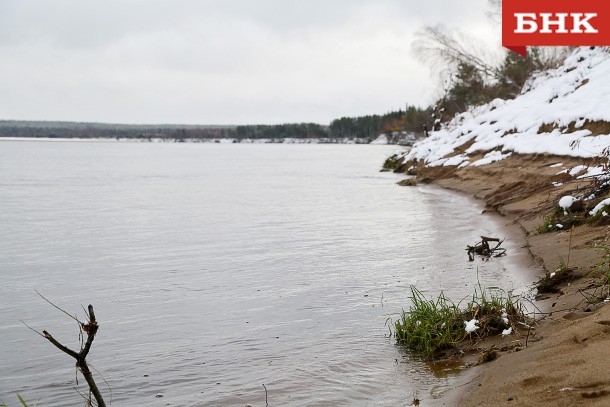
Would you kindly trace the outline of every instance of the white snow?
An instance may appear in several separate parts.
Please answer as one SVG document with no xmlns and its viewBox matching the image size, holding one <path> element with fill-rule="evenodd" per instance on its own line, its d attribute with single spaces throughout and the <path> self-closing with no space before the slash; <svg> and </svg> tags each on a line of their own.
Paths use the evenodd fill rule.
<svg viewBox="0 0 610 407">
<path fill-rule="evenodd" d="M 506 336 L 511 334 L 512 332 L 512 327 L 509 328 L 502 331 L 502 336 Z"/>
<path fill-rule="evenodd" d="M 559 207 L 565 210 L 569 209 L 573 204 L 574 202 L 578 201 L 578 199 L 574 197 L 570 196 L 563 196 L 559 201 Z"/>
<path fill-rule="evenodd" d="M 386 145 L 389 143 L 386 134 L 380 134 L 377 138 L 370 143 L 370 144 L 379 145 Z"/>
<path fill-rule="evenodd" d="M 475 331 L 475 330 L 479 328 L 476 324 L 480 323 L 479 322 L 478 320 L 474 319 L 473 319 L 469 321 L 464 321 L 465 325 L 466 325 L 465 329 L 466 333 L 471 333 Z"/>
<path fill-rule="evenodd" d="M 465 154 L 461 154 L 450 158 L 445 161 L 443 165 L 446 166 L 455 166 L 460 165 L 466 161 L 468 160 L 468 158 Z"/>
<path fill-rule="evenodd" d="M 472 163 L 473 166 L 478 166 L 485 165 L 498 161 L 503 160 L 513 154 L 509 152 L 510 153 L 503 154 L 499 151 L 491 151 L 485 155 L 483 159 L 478 160 Z"/>
<path fill-rule="evenodd" d="M 584 171 L 588 168 L 586 165 L 578 165 L 570 170 L 569 173 L 572 177 L 573 176 L 577 175 Z"/>
<path fill-rule="evenodd" d="M 524 87 L 522 94 L 512 100 L 497 99 L 485 105 L 473 108 L 453 118 L 443 129 L 431 133 L 429 137 L 416 143 L 405 157 L 422 161 L 428 166 L 452 166 L 485 165 L 507 157 L 510 153 L 525 154 L 546 154 L 587 158 L 603 156 L 603 150 L 610 146 L 610 134 L 593 134 L 590 129 L 583 128 L 585 122 L 610 122 L 610 49 L 606 47 L 581 47 L 576 50 L 560 68 L 535 75 Z M 473 143 L 462 154 L 456 155 L 455 149 L 469 142 Z M 579 166 L 570 170 L 574 175 L 587 170 L 587 166 Z M 475 153 L 488 153 L 480 160 L 469 159 Z M 561 162 L 552 166 L 559 167 Z"/>
<path fill-rule="evenodd" d="M 607 198 L 599 203 L 594 209 L 589 212 L 589 213 L 591 216 L 595 216 L 598 212 L 602 210 L 603 207 L 610 205 L 610 198 Z"/>
<path fill-rule="evenodd" d="M 598 166 L 596 167 L 587 167 L 587 172 L 584 174 L 579 176 L 578 179 L 600 176 L 600 175 L 605 174 L 605 170 L 602 166 Z"/>
<path fill-rule="evenodd" d="M 506 309 L 502 309 L 502 313 L 501 317 L 503 321 L 506 325 L 509 325 L 508 316 Z"/>
</svg>

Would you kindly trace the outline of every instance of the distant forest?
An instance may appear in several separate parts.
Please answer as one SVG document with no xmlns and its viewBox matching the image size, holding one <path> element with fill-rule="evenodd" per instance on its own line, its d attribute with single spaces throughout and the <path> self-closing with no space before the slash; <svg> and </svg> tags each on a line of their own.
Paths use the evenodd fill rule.
<svg viewBox="0 0 610 407">
<path fill-rule="evenodd" d="M 160 139 L 171 141 L 181 141 L 189 139 L 204 140 L 225 138 L 238 140 L 253 139 L 283 139 L 288 138 L 305 139 L 309 138 L 328 139 L 359 139 L 372 142 L 379 134 L 403 131 L 420 135 L 423 131 L 423 125 L 430 121 L 431 110 L 408 106 L 405 111 L 401 110 L 384 114 L 355 117 L 345 117 L 334 120 L 328 125 L 312 123 L 296 123 L 268 125 L 211 126 L 207 125 L 133 125 L 65 122 L 19 121 L 0 121 L 0 137 L 68 138 L 96 138 L 141 139 L 145 140 Z"/>
</svg>

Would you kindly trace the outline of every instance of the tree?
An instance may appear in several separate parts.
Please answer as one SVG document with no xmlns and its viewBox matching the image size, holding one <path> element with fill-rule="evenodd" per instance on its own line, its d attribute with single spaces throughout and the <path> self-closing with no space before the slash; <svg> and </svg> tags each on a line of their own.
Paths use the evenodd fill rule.
<svg viewBox="0 0 610 407">
<path fill-rule="evenodd" d="M 479 70 L 473 65 L 466 63 L 459 63 L 455 77 L 455 81 L 446 94 L 443 105 L 445 109 L 444 113 L 451 117 L 458 113 L 465 111 L 471 106 L 475 106 L 486 102 L 489 98 L 489 89 L 484 80 Z"/>
<path fill-rule="evenodd" d="M 428 26 L 418 31 L 414 49 L 420 59 L 429 64 L 433 71 L 440 75 L 441 82 L 445 83 L 443 93 L 436 103 L 433 128 L 438 128 L 439 121 L 448 121 L 457 113 L 467 110 L 469 107 L 486 103 L 496 98 L 510 99 L 516 97 L 522 90 L 524 85 L 534 72 L 558 67 L 573 49 L 569 47 L 530 47 L 526 58 L 504 49 L 489 50 L 480 42 L 457 31 L 441 26 Z M 490 7 L 488 14 L 491 20 L 498 23 L 501 18 L 502 0 L 487 0 Z"/>
<path fill-rule="evenodd" d="M 441 69 L 441 74 L 445 74 L 453 72 L 462 64 L 466 64 L 470 65 L 475 69 L 480 72 L 481 76 L 487 79 L 497 78 L 500 72 L 496 62 L 497 58 L 477 40 L 457 31 L 453 31 L 443 26 L 427 26 L 417 32 L 417 37 L 414 47 L 415 52 L 421 60 L 430 64 L 433 69 Z"/>
</svg>

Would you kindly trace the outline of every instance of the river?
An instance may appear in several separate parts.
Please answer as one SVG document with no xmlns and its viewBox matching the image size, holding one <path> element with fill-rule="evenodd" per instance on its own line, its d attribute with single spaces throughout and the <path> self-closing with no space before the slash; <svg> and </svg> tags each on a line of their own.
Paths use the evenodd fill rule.
<svg viewBox="0 0 610 407">
<path fill-rule="evenodd" d="M 481 206 L 469 198 L 430 187 L 398 187 L 399 175 L 378 171 L 394 147 L 362 145 L 265 145 L 101 142 L 0 141 L 0 367 L 0 403 L 17 406 L 17 392 L 34 406 L 80 406 L 73 361 L 20 322 L 39 331 L 46 329 L 67 346 L 79 348 L 78 330 L 75 322 L 41 299 L 35 290 L 65 310 L 84 319 L 83 305 L 93 304 L 100 327 L 88 359 L 94 367 L 102 393 L 117 406 L 264 406 L 266 398 L 272 406 L 395 406 L 408 404 L 416 393 L 422 400 L 435 401 L 460 381 L 454 373 L 439 374 L 394 344 L 385 322 L 408 306 L 409 286 L 414 285 L 429 296 L 443 291 L 456 301 L 471 293 L 477 283 L 519 290 L 532 281 L 526 254 L 518 239 L 507 239 L 508 257 L 469 263 L 464 247 L 477 241 L 480 235 L 507 236 L 503 223 L 489 215 L 481 215 Z M 78 388 L 83 393 L 87 386 L 81 376 Z"/>
</svg>

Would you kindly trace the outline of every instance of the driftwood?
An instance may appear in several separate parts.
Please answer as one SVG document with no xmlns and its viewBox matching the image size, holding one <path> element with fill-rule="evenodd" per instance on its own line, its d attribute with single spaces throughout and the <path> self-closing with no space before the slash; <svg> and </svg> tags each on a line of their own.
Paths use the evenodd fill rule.
<svg viewBox="0 0 610 407">
<path fill-rule="evenodd" d="M 481 242 L 479 242 L 473 246 L 467 245 L 467 250 L 469 261 L 474 261 L 474 256 L 478 255 L 489 258 L 492 257 L 498 257 L 502 256 L 506 254 L 506 249 L 501 247 L 500 247 L 504 240 L 496 238 L 481 236 Z M 491 241 L 497 244 L 493 247 L 489 246 Z"/>
<path fill-rule="evenodd" d="M 44 330 L 41 333 L 27 326 L 46 339 L 61 351 L 72 357 L 76 360 L 76 367 L 80 370 L 88 385 L 90 391 L 88 401 L 90 406 L 91 394 L 94 397 L 98 407 L 107 407 L 98 387 L 95 382 L 91 371 L 86 361 L 86 358 L 91 348 L 94 339 L 99 327 L 94 313 L 93 306 L 89 304 L 87 315 L 88 320 L 87 323 L 83 323 L 76 318 L 57 306 L 37 292 L 44 300 L 70 317 L 78 322 L 81 334 L 86 333 L 87 338 L 83 345 L 81 339 L 81 350 L 77 352 L 65 346 L 56 340 L 48 331 Z"/>
</svg>

